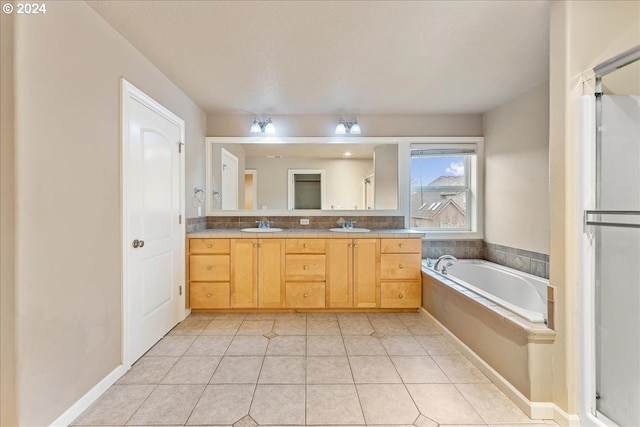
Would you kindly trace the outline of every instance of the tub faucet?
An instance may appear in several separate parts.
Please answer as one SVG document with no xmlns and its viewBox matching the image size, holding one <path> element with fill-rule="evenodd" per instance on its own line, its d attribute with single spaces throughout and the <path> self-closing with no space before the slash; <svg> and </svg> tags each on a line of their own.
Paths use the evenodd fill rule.
<svg viewBox="0 0 640 427">
<path fill-rule="evenodd" d="M 441 271 L 442 274 L 447 274 L 447 268 L 453 265 L 453 263 L 449 262 L 443 266 L 440 270 L 438 270 L 438 268 L 440 264 L 443 260 L 448 260 L 457 262 L 458 261 L 454 256 L 450 255 L 444 255 L 439 257 L 437 261 L 435 262 L 434 269 L 435 271 Z"/>
</svg>

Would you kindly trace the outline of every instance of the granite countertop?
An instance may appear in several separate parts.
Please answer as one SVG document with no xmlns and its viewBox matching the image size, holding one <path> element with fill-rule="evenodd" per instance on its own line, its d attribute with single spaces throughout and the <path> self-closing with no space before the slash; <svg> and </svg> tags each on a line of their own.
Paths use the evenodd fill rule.
<svg viewBox="0 0 640 427">
<path fill-rule="evenodd" d="M 244 232 L 239 229 L 208 229 L 204 230 L 187 233 L 187 238 L 290 238 L 419 238 L 424 237 L 424 232 L 408 229 L 374 229 L 369 232 L 333 232 L 326 229 L 287 229 L 277 232 Z"/>
</svg>

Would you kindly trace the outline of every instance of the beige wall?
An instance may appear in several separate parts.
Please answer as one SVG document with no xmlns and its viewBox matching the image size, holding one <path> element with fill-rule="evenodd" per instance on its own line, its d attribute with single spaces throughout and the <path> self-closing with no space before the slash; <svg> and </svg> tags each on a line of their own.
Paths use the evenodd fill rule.
<svg viewBox="0 0 640 427">
<path fill-rule="evenodd" d="M 0 250 L 0 426 L 11 426 L 17 424 L 15 381 L 15 292 L 14 259 L 15 240 L 14 229 L 15 225 L 14 210 L 15 195 L 14 190 L 14 163 L 13 70 L 13 16 L 2 13 L 0 17 L 0 150 L 0 241 L 1 245 Z"/>
<path fill-rule="evenodd" d="M 482 115 L 462 114 L 460 115 L 358 115 L 357 117 L 362 129 L 362 136 L 372 137 L 395 136 L 482 136 Z M 267 115 L 257 117 L 261 119 L 271 117 L 276 127 L 276 136 L 283 137 L 295 136 L 302 137 L 320 137 L 335 136 L 334 131 L 339 118 L 339 114 L 331 115 Z M 224 137 L 251 136 L 249 129 L 254 116 L 250 115 L 211 115 L 207 115 L 207 136 Z M 345 120 L 353 117 L 345 115 Z"/>
<path fill-rule="evenodd" d="M 120 77 L 124 77 L 186 121 L 187 187 L 204 186 L 204 156 L 194 159 L 204 146 L 205 114 L 84 2 L 48 2 L 46 16 L 15 18 L 15 137 L 16 242 L 16 312 L 18 352 L 17 381 L 20 425 L 48 425 L 121 363 L 121 276 L 120 165 Z"/>
<path fill-rule="evenodd" d="M 576 100 L 584 93 L 588 93 L 588 85 L 582 85 L 582 74 L 600 63 L 640 43 L 640 3 L 636 1 L 594 1 L 586 2 L 564 1 L 553 3 L 551 11 L 550 98 L 550 137 L 549 141 L 550 161 L 550 281 L 556 288 L 556 325 L 557 337 L 554 346 L 553 366 L 554 378 L 554 402 L 570 414 L 577 413 L 577 296 L 578 292 L 577 237 L 579 226 L 577 215 L 577 156 L 578 152 L 577 133 L 577 115 Z"/>
<path fill-rule="evenodd" d="M 485 144 L 485 240 L 492 243 L 549 254 L 549 205 L 548 201 L 549 175 L 549 84 L 544 83 L 484 114 L 483 121 Z"/>
</svg>

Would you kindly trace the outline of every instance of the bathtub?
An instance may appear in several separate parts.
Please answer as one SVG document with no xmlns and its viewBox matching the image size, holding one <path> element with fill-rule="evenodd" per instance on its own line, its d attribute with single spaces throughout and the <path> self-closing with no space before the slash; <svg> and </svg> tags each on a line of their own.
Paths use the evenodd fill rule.
<svg viewBox="0 0 640 427">
<path fill-rule="evenodd" d="M 438 274 L 444 278 L 448 278 L 458 285 L 457 289 L 463 292 L 468 290 L 481 296 L 530 322 L 547 324 L 547 292 L 548 280 L 544 279 L 483 260 L 460 260 L 450 267 L 446 275 Z M 423 263 L 423 269 L 434 271 L 432 267 L 428 267 L 426 259 Z"/>
<path fill-rule="evenodd" d="M 446 275 L 436 272 L 423 261 L 422 272 L 423 308 L 428 316 L 435 320 L 441 330 L 455 345 L 463 353 L 515 403 L 530 417 L 538 419 L 553 418 L 552 371 L 552 349 L 556 333 L 545 324 L 547 317 L 547 280 L 482 260 L 460 260 L 450 267 Z"/>
</svg>

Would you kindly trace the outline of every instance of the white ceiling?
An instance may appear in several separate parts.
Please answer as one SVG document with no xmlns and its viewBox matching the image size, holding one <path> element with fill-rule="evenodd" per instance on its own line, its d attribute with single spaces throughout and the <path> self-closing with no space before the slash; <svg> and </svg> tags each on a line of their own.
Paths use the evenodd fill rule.
<svg viewBox="0 0 640 427">
<path fill-rule="evenodd" d="M 208 114 L 402 114 L 481 113 L 549 79 L 549 11 L 551 1 L 472 1 L 402 1 L 238 1 L 147 1 L 89 1 L 93 8 L 175 83 Z"/>
</svg>

